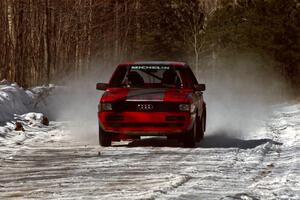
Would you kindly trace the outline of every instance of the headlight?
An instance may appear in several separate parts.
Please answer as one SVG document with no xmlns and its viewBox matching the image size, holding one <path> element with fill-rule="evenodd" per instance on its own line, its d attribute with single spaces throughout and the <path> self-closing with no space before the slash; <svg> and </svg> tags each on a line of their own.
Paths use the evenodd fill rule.
<svg viewBox="0 0 300 200">
<path fill-rule="evenodd" d="M 100 111 L 112 111 L 112 104 L 110 103 L 100 103 L 98 109 Z"/>
<path fill-rule="evenodd" d="M 179 104 L 179 110 L 181 111 L 185 111 L 189 112 L 191 107 L 190 104 Z"/>
</svg>

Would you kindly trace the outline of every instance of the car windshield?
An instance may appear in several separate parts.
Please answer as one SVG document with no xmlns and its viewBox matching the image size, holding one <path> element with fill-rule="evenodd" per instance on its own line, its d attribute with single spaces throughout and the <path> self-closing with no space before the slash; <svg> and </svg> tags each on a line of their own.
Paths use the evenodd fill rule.
<svg viewBox="0 0 300 200">
<path fill-rule="evenodd" d="M 117 86 L 139 88 L 155 87 L 162 88 L 166 87 L 167 88 L 178 88 L 182 87 L 182 80 L 178 69 L 175 69 L 171 66 L 160 66 L 154 65 L 152 66 L 148 65 L 142 66 L 144 65 L 132 65 L 122 69 L 117 70 L 116 74 L 111 81 L 115 86 Z"/>
</svg>

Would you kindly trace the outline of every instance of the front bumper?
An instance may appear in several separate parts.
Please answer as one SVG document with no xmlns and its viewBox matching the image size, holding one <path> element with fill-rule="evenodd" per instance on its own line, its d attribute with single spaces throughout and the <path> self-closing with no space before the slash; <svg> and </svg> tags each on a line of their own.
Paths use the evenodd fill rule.
<svg viewBox="0 0 300 200">
<path fill-rule="evenodd" d="M 188 112 L 98 112 L 99 123 L 102 129 L 107 132 L 120 134 L 140 136 L 164 136 L 178 134 L 185 132 L 191 129 L 194 123 L 195 115 Z"/>
</svg>

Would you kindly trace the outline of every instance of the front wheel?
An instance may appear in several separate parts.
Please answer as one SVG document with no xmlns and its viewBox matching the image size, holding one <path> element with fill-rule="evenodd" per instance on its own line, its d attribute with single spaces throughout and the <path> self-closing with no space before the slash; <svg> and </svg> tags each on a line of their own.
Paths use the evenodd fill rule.
<svg viewBox="0 0 300 200">
<path fill-rule="evenodd" d="M 99 124 L 99 143 L 101 146 L 106 147 L 111 146 L 112 141 L 112 137 L 111 134 L 108 133 L 103 130 Z"/>
<path fill-rule="evenodd" d="M 198 124 L 197 128 L 197 132 L 196 141 L 199 142 L 204 138 L 204 135 L 206 123 L 206 114 L 204 113 L 201 118 L 199 117 L 196 118 L 196 123 Z"/>
<path fill-rule="evenodd" d="M 197 127 L 197 123 L 195 122 L 192 129 L 191 130 L 186 132 L 183 139 L 184 145 L 184 147 L 194 148 L 196 144 Z"/>
</svg>

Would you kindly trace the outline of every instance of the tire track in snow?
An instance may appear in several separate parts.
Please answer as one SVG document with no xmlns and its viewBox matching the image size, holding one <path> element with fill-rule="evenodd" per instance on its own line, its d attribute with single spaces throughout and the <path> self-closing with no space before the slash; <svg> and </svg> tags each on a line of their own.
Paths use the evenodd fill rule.
<svg viewBox="0 0 300 200">
<path fill-rule="evenodd" d="M 0 185 L 6 185 L 5 190 L 1 191 L 1 195 L 6 198 L 10 197 L 15 198 L 16 190 L 20 194 L 24 194 L 25 198 L 55 198 L 65 199 L 92 195 L 94 197 L 123 199 L 125 191 L 125 196 L 131 199 L 150 198 L 158 197 L 162 194 L 166 194 L 186 185 L 191 181 L 205 180 L 206 190 L 211 191 L 209 184 L 213 185 L 220 181 L 226 184 L 234 185 L 234 181 L 220 172 L 231 173 L 236 173 L 238 158 L 235 156 L 240 152 L 234 149 L 221 152 L 221 150 L 205 150 L 199 149 L 194 150 L 177 148 L 160 148 L 159 150 L 155 148 L 109 148 L 104 150 L 98 147 L 92 147 L 84 148 L 75 146 L 71 148 L 45 149 L 29 148 L 21 154 L 17 154 L 13 159 L 6 162 L 3 168 L 9 169 L 4 176 L 1 176 Z M 220 186 L 220 195 L 225 192 Z M 96 154 L 101 149 L 101 155 Z M 213 192 L 218 192 L 216 186 Z M 214 151 L 215 157 L 211 154 Z M 223 155 L 222 157 L 215 155 Z"/>
<path fill-rule="evenodd" d="M 270 136 L 274 138 L 274 140 L 282 141 L 283 144 L 274 148 L 274 152 L 270 152 L 266 160 L 268 164 L 267 167 L 272 168 L 266 170 L 262 178 L 257 182 L 253 184 L 253 187 L 257 193 L 261 194 L 264 199 L 300 199 L 300 163 L 300 137 L 299 133 L 300 123 L 300 118 L 299 103 L 298 105 L 288 106 L 284 108 L 279 109 L 274 116 L 272 120 L 268 123 L 268 127 Z"/>
<path fill-rule="evenodd" d="M 61 198 L 65 199 L 72 198 L 80 198 L 85 195 L 91 197 L 91 193 L 97 197 L 101 196 L 103 197 L 118 198 L 116 191 L 121 191 L 128 190 L 138 198 L 145 197 L 151 197 L 148 188 L 154 191 L 163 191 L 173 187 L 177 187 L 189 179 L 185 176 L 168 173 L 157 172 L 157 167 L 164 167 L 168 164 L 159 164 L 154 162 L 154 165 L 149 165 L 152 156 L 157 154 L 155 149 L 147 151 L 137 148 L 130 153 L 126 152 L 127 148 L 121 151 L 114 148 L 103 150 L 98 147 L 85 147 L 79 146 L 57 147 L 53 146 L 45 147 L 36 146 L 23 148 L 13 156 L 3 162 L 0 175 L 0 185 L 5 185 L 0 190 L 0 197 L 14 199 L 19 197 L 26 198 Z M 158 160 L 165 159 L 166 154 L 161 154 Z M 97 155 L 99 150 L 102 150 L 101 156 Z M 136 190 L 141 192 L 133 192 Z"/>
</svg>

